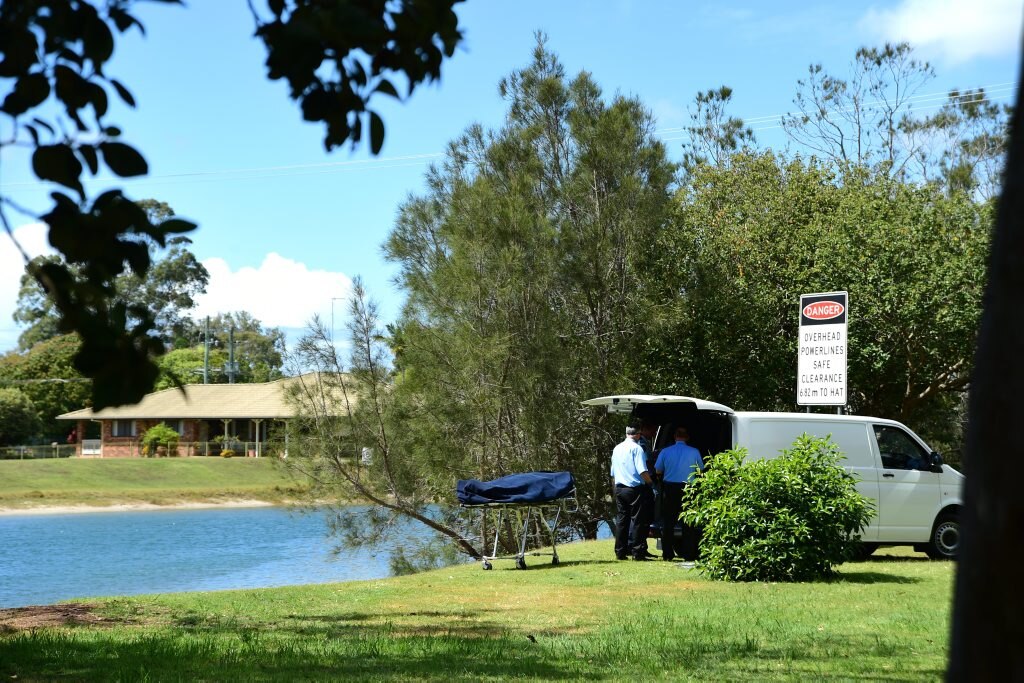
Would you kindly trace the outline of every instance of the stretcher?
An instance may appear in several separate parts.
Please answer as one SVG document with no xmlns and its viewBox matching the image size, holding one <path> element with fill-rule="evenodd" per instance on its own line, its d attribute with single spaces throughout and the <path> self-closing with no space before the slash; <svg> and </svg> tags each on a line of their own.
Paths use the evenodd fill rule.
<svg viewBox="0 0 1024 683">
<path fill-rule="evenodd" d="M 461 480 L 457 482 L 456 494 L 462 507 L 481 509 L 481 529 L 485 528 L 486 516 L 490 514 L 494 530 L 494 537 L 490 555 L 486 553 L 488 539 L 480 536 L 482 568 L 489 571 L 493 559 L 515 559 L 517 569 L 526 569 L 525 556 L 531 521 L 535 519 L 540 529 L 550 532 L 551 553 L 533 551 L 528 554 L 536 556 L 551 554 L 553 564 L 559 564 L 556 544 L 558 525 L 564 514 L 578 511 L 575 480 L 570 472 L 530 472 L 508 475 L 491 481 Z M 517 520 L 510 524 L 516 536 L 518 551 L 515 555 L 498 555 L 499 536 L 504 521 L 513 517 Z M 552 523 L 547 521 L 553 516 Z"/>
</svg>

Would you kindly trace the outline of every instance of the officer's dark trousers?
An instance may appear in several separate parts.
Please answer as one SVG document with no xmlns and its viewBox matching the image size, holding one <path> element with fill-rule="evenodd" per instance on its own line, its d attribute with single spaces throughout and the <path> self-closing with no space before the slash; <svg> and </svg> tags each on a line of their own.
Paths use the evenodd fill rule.
<svg viewBox="0 0 1024 683">
<path fill-rule="evenodd" d="M 650 487 L 644 484 L 633 487 L 615 486 L 615 497 L 617 509 L 615 554 L 619 559 L 629 555 L 636 557 L 645 555 L 647 551 L 647 537 L 653 514 L 654 497 Z"/>
<path fill-rule="evenodd" d="M 679 543 L 675 542 L 674 531 L 680 517 L 682 498 L 686 484 L 678 483 L 664 482 L 662 486 L 661 514 L 662 544 L 663 557 L 670 559 L 674 557 L 677 547 L 684 560 L 696 560 L 698 552 L 698 537 L 697 530 L 685 523 L 681 525 L 682 536 Z"/>
</svg>

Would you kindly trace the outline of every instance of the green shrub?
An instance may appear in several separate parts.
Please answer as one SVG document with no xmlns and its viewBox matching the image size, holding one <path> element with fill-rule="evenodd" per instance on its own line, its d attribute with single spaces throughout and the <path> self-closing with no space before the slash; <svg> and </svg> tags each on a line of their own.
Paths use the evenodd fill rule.
<svg viewBox="0 0 1024 683">
<path fill-rule="evenodd" d="M 707 468 L 687 491 L 685 520 L 704 528 L 700 546 L 703 571 L 713 578 L 744 581 L 805 581 L 832 576 L 834 566 L 855 557 L 859 547 L 860 533 L 873 514 L 871 502 L 856 491 L 856 480 L 840 466 L 842 455 L 830 439 L 813 438 L 805 434 L 778 458 L 745 462 L 746 449 L 727 451 L 711 458 Z"/>
<path fill-rule="evenodd" d="M 30 398 L 18 389 L 10 388 L 0 388 L 0 445 L 19 445 L 27 442 L 38 433 L 41 423 L 37 408 Z"/>
<path fill-rule="evenodd" d="M 167 456 L 174 456 L 178 454 L 177 449 L 180 437 L 178 433 L 162 422 L 147 430 L 142 437 L 143 451 L 147 457 L 152 457 L 159 454 L 159 448 L 164 448 Z"/>
</svg>

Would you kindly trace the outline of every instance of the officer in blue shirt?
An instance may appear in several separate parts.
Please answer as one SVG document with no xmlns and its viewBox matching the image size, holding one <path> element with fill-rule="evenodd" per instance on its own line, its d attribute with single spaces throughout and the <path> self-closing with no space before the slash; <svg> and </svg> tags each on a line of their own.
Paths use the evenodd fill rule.
<svg viewBox="0 0 1024 683">
<path fill-rule="evenodd" d="M 617 509 L 615 553 L 618 560 L 625 560 L 629 556 L 638 561 L 648 561 L 647 536 L 653 513 L 654 496 L 652 491 L 653 479 L 647 469 L 645 452 L 637 442 L 639 431 L 636 427 L 631 426 L 626 428 L 626 439 L 613 449 L 610 472 L 615 484 L 615 500 Z"/>
<path fill-rule="evenodd" d="M 662 478 L 662 490 L 661 511 L 663 560 L 674 560 L 674 529 L 679 519 L 684 488 L 704 466 L 698 449 L 688 445 L 689 435 L 687 428 L 679 425 L 674 432 L 675 443 L 661 451 L 655 464 L 655 470 Z M 697 554 L 695 530 L 684 524 L 682 544 L 684 560 L 694 560 Z"/>
</svg>

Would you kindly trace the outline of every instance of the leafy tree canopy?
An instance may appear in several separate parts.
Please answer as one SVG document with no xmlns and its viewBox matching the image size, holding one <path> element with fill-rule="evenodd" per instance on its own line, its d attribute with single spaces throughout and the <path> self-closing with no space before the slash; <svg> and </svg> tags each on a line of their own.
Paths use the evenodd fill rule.
<svg viewBox="0 0 1024 683">
<path fill-rule="evenodd" d="M 728 168 L 705 166 L 696 171 L 693 184 L 679 193 L 678 227 L 658 243 L 661 311 L 639 376 L 663 392 L 703 396 L 745 409 L 788 410 L 794 405 L 798 318 L 795 312 L 800 293 L 843 290 L 850 291 L 848 366 L 850 411 L 906 421 L 944 444 L 956 441 L 956 411 L 969 378 L 985 275 L 984 263 L 990 239 L 991 209 L 960 192 L 950 197 L 935 186 L 903 183 L 883 172 L 860 169 L 844 171 L 820 163 L 784 160 L 769 153 L 735 155 Z"/>
<path fill-rule="evenodd" d="M 16 388 L 29 398 L 40 415 L 40 435 L 49 441 L 55 440 L 62 442 L 71 425 L 55 419 L 58 415 L 88 406 L 91 394 L 89 381 L 75 367 L 74 360 L 81 344 L 75 335 L 63 335 L 40 342 L 25 352 L 10 352 L 0 357 L 0 388 Z"/>
<path fill-rule="evenodd" d="M 74 359 L 77 370 L 93 379 L 93 402 L 97 408 L 137 401 L 152 388 L 159 371 L 153 359 L 165 349 L 153 331 L 160 314 L 117 298 L 116 280 L 124 274 L 144 278 L 152 265 L 151 246 L 166 247 L 172 237 L 194 230 L 195 223 L 177 218 L 156 218 L 116 189 L 89 198 L 81 179 L 88 173 L 96 176 L 102 168 L 119 177 L 145 176 L 149 167 L 143 155 L 123 139 L 121 128 L 108 120 L 110 97 L 117 97 L 130 107 L 136 104 L 128 87 L 106 72 L 120 34 L 143 26 L 132 13 L 138 0 L 32 0 L 0 3 L 0 75 L 7 89 L 0 111 L 10 122 L 11 138 L 0 140 L 0 155 L 11 146 L 30 146 L 32 169 L 37 178 L 53 186 L 52 207 L 40 216 L 19 206 L 8 196 L 0 196 L 0 222 L 13 241 L 9 210 L 48 224 L 50 242 L 60 254 L 60 259 L 26 264 L 28 273 L 52 299 L 60 333 L 77 332 L 83 342 Z M 346 142 L 358 143 L 367 127 L 372 152 L 380 150 L 384 137 L 384 121 L 367 106 L 375 94 L 400 97 L 390 75 L 404 78 L 409 95 L 418 84 L 439 77 L 441 64 L 461 39 L 453 7 L 458 0 L 353 0 L 341 4 L 307 0 L 267 0 L 264 10 L 250 2 L 258 36 L 266 46 L 268 78 L 287 80 L 291 97 L 301 103 L 304 119 L 325 124 L 325 145 L 329 150 Z M 179 5 L 180 0 L 152 0 Z"/>
<path fill-rule="evenodd" d="M 166 250 L 150 245 L 151 265 L 143 277 L 127 271 L 113 280 L 113 300 L 124 303 L 130 311 L 145 310 L 151 314 L 153 321 L 152 334 L 167 347 L 181 334 L 186 323 L 184 317 L 195 305 L 197 296 L 205 292 L 210 275 L 187 247 L 192 242 L 183 236 L 167 240 Z M 60 334 L 60 314 L 54 298 L 27 272 L 22 278 L 14 320 L 28 326 L 19 337 L 19 350 L 26 350 L 36 343 Z M 148 199 L 137 203 L 154 220 L 166 220 L 175 214 L 167 204 Z M 63 266 L 61 256 L 43 256 L 32 260 L 33 267 Z"/>
<path fill-rule="evenodd" d="M 0 387 L 0 446 L 25 444 L 37 434 L 39 426 L 39 415 L 30 398 L 18 389 Z"/>
<path fill-rule="evenodd" d="M 285 345 L 284 333 L 278 328 L 264 327 L 260 321 L 247 312 L 235 312 L 215 316 L 209 319 L 210 341 L 208 382 L 213 383 L 228 383 L 227 367 L 229 362 L 232 331 L 235 347 L 234 357 L 238 367 L 234 382 L 243 383 L 272 381 L 283 376 Z M 206 352 L 204 348 L 205 322 L 188 319 L 183 324 L 177 347 L 158 360 L 162 373 L 154 388 L 163 389 L 182 383 L 197 383 L 203 381 L 202 377 Z"/>
</svg>

